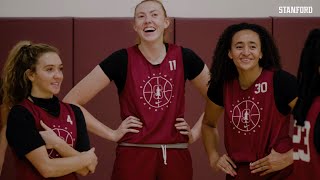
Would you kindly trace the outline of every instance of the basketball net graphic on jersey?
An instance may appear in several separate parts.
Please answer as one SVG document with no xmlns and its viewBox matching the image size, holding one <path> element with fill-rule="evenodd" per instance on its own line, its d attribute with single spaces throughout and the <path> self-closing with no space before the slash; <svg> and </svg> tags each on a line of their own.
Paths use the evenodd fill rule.
<svg viewBox="0 0 320 180">
<path fill-rule="evenodd" d="M 142 95 L 140 99 L 144 100 L 144 105 L 148 105 L 149 107 L 148 108 L 149 110 L 154 109 L 154 111 L 158 111 L 159 109 L 163 110 L 163 108 L 168 108 L 168 104 L 171 103 L 171 98 L 175 97 L 172 95 L 173 89 L 172 79 L 167 76 L 168 75 L 163 75 L 160 73 L 157 74 L 153 74 L 151 78 L 149 75 L 147 80 L 143 80 L 144 85 L 140 86 L 140 88 L 142 91 Z"/>
<path fill-rule="evenodd" d="M 259 103 L 260 102 L 255 103 L 253 98 L 249 96 L 247 99 L 243 98 L 242 101 L 238 100 L 236 105 L 232 104 L 233 108 L 230 112 L 231 114 L 232 112 L 232 117 L 230 123 L 233 125 L 233 129 L 238 131 L 238 133 L 242 133 L 245 135 L 249 134 L 252 132 L 256 132 L 255 128 L 257 127 L 260 128 L 259 121 L 260 123 L 260 110 L 262 110 L 262 109 L 258 107 Z"/>
<path fill-rule="evenodd" d="M 64 141 L 72 147 L 73 147 L 75 140 L 72 135 L 72 132 L 69 132 L 67 127 L 62 128 L 58 125 L 59 126 L 54 125 L 53 126 L 52 130 L 57 134 L 57 136 L 64 140 Z M 48 152 L 49 157 L 52 158 L 56 158 L 61 157 L 59 153 L 53 149 L 49 149 Z M 68 116 L 67 120 L 71 119 L 69 115 Z"/>
</svg>

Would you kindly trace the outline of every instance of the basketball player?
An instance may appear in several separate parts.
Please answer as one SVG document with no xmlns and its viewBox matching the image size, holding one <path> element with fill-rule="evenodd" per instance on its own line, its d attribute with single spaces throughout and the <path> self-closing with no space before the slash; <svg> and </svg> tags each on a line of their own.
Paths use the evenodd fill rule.
<svg viewBox="0 0 320 180">
<path fill-rule="evenodd" d="M 51 46 L 43 44 L 34 44 L 28 41 L 21 41 L 14 46 L 9 55 L 3 69 L 3 83 L 2 87 L 3 93 L 3 104 L 11 108 L 8 116 L 6 136 L 9 144 L 14 152 L 16 163 L 16 180 L 38 180 L 46 178 L 53 178 L 59 180 L 73 180 L 77 179 L 75 172 L 85 176 L 89 171 L 94 172 L 97 162 L 97 158 L 94 152 L 94 148 L 90 149 L 88 136 L 85 121 L 81 110 L 76 106 L 63 103 L 55 96 L 59 92 L 63 77 L 62 70 L 63 66 L 60 58 L 57 49 Z"/>
<path fill-rule="evenodd" d="M 212 74 L 208 91 L 208 95 L 209 99 L 206 104 L 205 112 L 202 129 L 202 135 L 204 144 L 209 158 L 210 164 L 215 170 L 221 170 L 227 174 L 227 179 L 248 179 L 285 178 L 290 174 L 292 159 L 292 146 L 291 139 L 288 134 L 290 123 L 290 113 L 295 104 L 297 95 L 297 85 L 295 77 L 282 70 L 281 71 L 279 54 L 274 41 L 265 28 L 254 24 L 241 23 L 232 25 L 225 29 L 220 38 L 215 49 L 211 71 Z M 227 153 L 223 155 L 218 154 L 218 133 L 217 129 L 218 121 L 224 109 L 224 141 Z"/>
<path fill-rule="evenodd" d="M 118 142 L 117 153 L 112 175 L 112 180 L 144 179 L 157 180 L 191 180 L 193 172 L 191 159 L 187 143 L 191 143 L 199 137 L 202 117 L 191 130 L 184 118 L 185 94 L 185 82 L 188 78 L 205 98 L 207 90 L 207 83 L 210 78 L 208 69 L 201 59 L 191 50 L 172 44 L 164 43 L 164 31 L 168 28 L 170 23 L 162 3 L 157 0 L 144 0 L 135 7 L 134 22 L 134 29 L 139 37 L 140 43 L 128 48 L 116 51 L 98 65 L 68 93 L 63 101 L 83 105 L 90 100 L 99 92 L 110 84 L 110 81 L 114 81 L 118 90 L 122 122 L 118 130 L 112 130 L 98 121 L 84 110 L 89 130 L 111 141 Z"/>
<path fill-rule="evenodd" d="M 299 92 L 299 99 L 293 113 L 296 120 L 294 128 L 293 143 L 294 170 L 292 175 L 292 179 L 319 179 L 320 175 L 320 99 L 320 29 L 313 29 L 309 34 L 304 46 L 301 56 L 299 68 L 297 78 L 298 76 Z"/>
</svg>

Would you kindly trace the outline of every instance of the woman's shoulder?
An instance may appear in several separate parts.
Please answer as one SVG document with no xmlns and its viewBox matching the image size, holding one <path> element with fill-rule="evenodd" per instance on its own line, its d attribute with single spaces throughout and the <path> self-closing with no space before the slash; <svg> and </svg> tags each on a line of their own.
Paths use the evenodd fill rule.
<svg viewBox="0 0 320 180">
<path fill-rule="evenodd" d="M 28 110 L 24 105 L 24 101 L 20 103 L 12 106 L 9 111 L 9 113 L 17 113 L 22 112 L 20 113 L 27 112 L 28 112 Z"/>
</svg>

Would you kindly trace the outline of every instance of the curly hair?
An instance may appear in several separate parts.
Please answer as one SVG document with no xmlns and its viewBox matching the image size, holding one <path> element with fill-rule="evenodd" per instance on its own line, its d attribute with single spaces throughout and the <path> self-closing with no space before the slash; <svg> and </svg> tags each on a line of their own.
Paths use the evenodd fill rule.
<svg viewBox="0 0 320 180">
<path fill-rule="evenodd" d="M 297 121 L 297 125 L 303 126 L 309 109 L 311 105 L 314 98 L 320 95 L 320 76 L 319 72 L 320 64 L 320 29 L 314 29 L 310 31 L 308 36 L 305 42 L 304 47 L 301 53 L 300 60 L 297 77 L 298 79 L 298 101 L 294 109 L 293 114 Z"/>
<path fill-rule="evenodd" d="M 231 50 L 232 39 L 234 35 L 238 32 L 242 30 L 250 30 L 256 32 L 259 36 L 261 43 L 261 49 L 263 56 L 259 61 L 259 66 L 265 69 L 272 69 L 276 70 L 281 68 L 280 61 L 280 57 L 278 49 L 273 38 L 265 28 L 259 25 L 246 23 L 242 23 L 238 24 L 233 24 L 226 28 L 220 36 L 213 54 L 213 59 L 212 57 L 213 62 L 211 68 L 211 78 L 209 82 L 210 83 L 220 84 L 226 81 L 232 80 L 238 77 L 239 75 L 235 65 L 228 55 L 229 50 Z"/>
</svg>

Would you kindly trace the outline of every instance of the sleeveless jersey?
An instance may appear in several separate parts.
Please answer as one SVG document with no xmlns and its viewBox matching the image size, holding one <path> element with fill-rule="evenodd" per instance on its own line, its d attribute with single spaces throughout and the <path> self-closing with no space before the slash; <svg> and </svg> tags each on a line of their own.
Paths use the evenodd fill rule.
<svg viewBox="0 0 320 180">
<path fill-rule="evenodd" d="M 224 105 L 225 109 L 224 118 L 225 134 L 224 132 L 226 150 L 228 154 L 235 163 L 244 163 L 253 162 L 266 156 L 271 152 L 272 148 L 281 153 L 285 152 L 291 149 L 292 147 L 291 139 L 289 135 L 290 115 L 285 116 L 278 111 L 275 103 L 273 81 L 274 71 L 263 70 L 261 74 L 251 87 L 245 90 L 241 89 L 238 79 L 225 83 L 224 92 Z"/>
<path fill-rule="evenodd" d="M 294 154 L 294 170 L 292 175 L 292 179 L 319 179 L 320 175 L 320 154 L 318 154 L 315 148 L 314 141 L 314 133 L 316 121 L 318 116 L 320 112 L 320 97 L 318 96 L 314 101 L 308 112 L 306 121 L 303 127 L 295 125 L 294 130 L 293 140 Z"/>
<path fill-rule="evenodd" d="M 119 141 L 122 142 L 148 144 L 163 144 L 187 142 L 188 141 L 188 137 L 179 133 L 174 126 L 176 123 L 176 118 L 183 118 L 185 101 L 184 99 L 185 87 L 183 63 L 181 47 L 171 44 L 169 44 L 168 50 L 166 56 L 160 65 L 152 65 L 143 55 L 138 48 L 138 46 L 134 46 L 127 49 L 128 57 L 128 70 L 125 85 L 123 90 L 119 95 L 121 117 L 123 120 L 129 116 L 134 116 L 140 119 L 143 124 L 143 128 L 139 128 L 140 133 L 128 133 Z"/>
<path fill-rule="evenodd" d="M 74 113 L 70 105 L 60 102 L 60 113 L 59 117 L 55 117 L 46 112 L 45 110 L 38 106 L 33 103 L 26 98 L 20 105 L 26 108 L 33 116 L 35 120 L 35 124 L 38 131 L 42 131 L 43 129 L 40 124 L 40 119 L 57 134 L 61 138 L 74 148 L 75 148 L 77 136 L 76 121 Z M 47 178 L 42 177 L 41 175 L 33 166 L 27 159 L 23 159 L 23 160 L 16 158 L 17 162 L 17 175 L 17 179 L 32 180 L 42 180 Z M 75 173 L 72 173 L 61 177 L 53 178 L 49 178 L 56 180 L 76 180 L 78 179 Z M 57 158 L 61 157 L 56 151 L 52 149 L 48 149 L 48 154 L 50 158 Z"/>
</svg>

